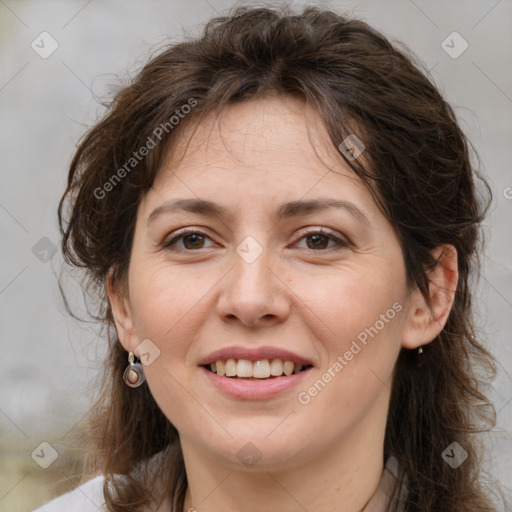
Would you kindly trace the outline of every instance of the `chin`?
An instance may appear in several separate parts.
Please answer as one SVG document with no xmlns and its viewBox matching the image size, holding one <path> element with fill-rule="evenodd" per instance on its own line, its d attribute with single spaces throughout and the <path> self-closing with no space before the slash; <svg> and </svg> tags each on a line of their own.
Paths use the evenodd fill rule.
<svg viewBox="0 0 512 512">
<path fill-rule="evenodd" d="M 216 442 L 212 446 L 211 439 L 201 441 L 202 446 L 201 451 L 208 451 L 217 462 L 230 469 L 246 471 L 272 471 L 290 469 L 301 463 L 305 463 L 307 458 L 305 450 L 310 451 L 314 447 L 311 443 L 311 432 L 305 428 L 303 433 L 295 433 L 288 427 L 284 429 L 276 428 L 279 422 L 265 422 L 264 427 L 256 421 L 248 420 L 247 428 L 243 428 L 239 424 L 237 429 L 228 430 L 233 437 L 224 436 L 221 442 Z M 268 428 L 269 423 L 272 423 L 272 427 Z"/>
</svg>

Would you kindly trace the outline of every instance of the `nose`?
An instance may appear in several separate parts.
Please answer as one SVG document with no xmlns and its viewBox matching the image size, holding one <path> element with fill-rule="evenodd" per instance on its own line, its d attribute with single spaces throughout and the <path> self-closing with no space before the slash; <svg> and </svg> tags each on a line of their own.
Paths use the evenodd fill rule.
<svg viewBox="0 0 512 512">
<path fill-rule="evenodd" d="M 268 248 L 255 261 L 247 262 L 235 252 L 232 259 L 232 269 L 222 281 L 222 286 L 217 306 L 219 315 L 225 322 L 234 323 L 238 322 L 251 327 L 265 327 L 284 322 L 289 315 L 291 300 L 291 291 L 283 281 L 282 271 L 278 270 L 277 266 L 268 255 Z"/>
</svg>

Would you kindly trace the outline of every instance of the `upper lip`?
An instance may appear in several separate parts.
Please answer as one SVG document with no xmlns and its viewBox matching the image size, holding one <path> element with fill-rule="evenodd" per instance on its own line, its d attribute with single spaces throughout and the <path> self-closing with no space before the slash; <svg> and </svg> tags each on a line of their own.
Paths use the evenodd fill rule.
<svg viewBox="0 0 512 512">
<path fill-rule="evenodd" d="M 266 359 L 280 359 L 283 361 L 288 361 L 305 366 L 312 365 L 311 361 L 299 355 L 287 350 L 276 347 L 266 346 L 255 348 L 250 348 L 242 346 L 230 346 L 214 351 L 200 360 L 199 365 L 207 365 L 220 360 L 224 361 L 228 359 L 245 359 L 253 362 Z"/>
</svg>

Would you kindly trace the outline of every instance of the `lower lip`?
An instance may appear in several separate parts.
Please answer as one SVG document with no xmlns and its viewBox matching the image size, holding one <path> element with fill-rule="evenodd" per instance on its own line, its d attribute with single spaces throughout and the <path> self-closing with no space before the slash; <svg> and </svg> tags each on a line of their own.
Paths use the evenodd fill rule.
<svg viewBox="0 0 512 512">
<path fill-rule="evenodd" d="M 220 376 L 210 371 L 203 367 L 200 367 L 213 384 L 222 392 L 234 398 L 249 400 L 261 400 L 271 398 L 291 389 L 300 383 L 311 368 L 289 376 L 284 376 L 258 380 L 249 380 Z"/>
</svg>

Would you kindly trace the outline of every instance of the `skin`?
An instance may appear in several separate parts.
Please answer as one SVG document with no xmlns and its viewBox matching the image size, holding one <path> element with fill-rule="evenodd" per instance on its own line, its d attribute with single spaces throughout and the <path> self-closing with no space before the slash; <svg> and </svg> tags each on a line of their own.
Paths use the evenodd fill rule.
<svg viewBox="0 0 512 512">
<path fill-rule="evenodd" d="M 366 188 L 333 147 L 315 112 L 296 98 L 272 97 L 226 107 L 217 123 L 212 117 L 193 128 L 193 123 L 184 127 L 178 144 L 170 152 L 151 189 L 139 205 L 128 277 L 128 291 L 109 280 L 106 286 L 123 348 L 138 354 L 141 341 L 149 338 L 161 353 L 143 369 L 155 400 L 180 434 L 189 485 L 183 509 L 211 512 L 278 510 L 288 512 L 303 510 L 356 512 L 362 509 L 376 490 L 383 468 L 383 446 L 393 370 L 401 347 L 413 349 L 432 341 L 444 326 L 452 304 L 457 281 L 456 249 L 449 245 L 433 251 L 441 264 L 431 275 L 431 311 L 420 291 L 407 288 L 402 252 L 392 224 L 384 217 Z M 197 365 L 200 359 L 214 350 L 236 344 L 286 348 L 312 360 L 314 367 L 298 387 L 271 399 L 259 401 L 232 399 L 213 387 Z M 398 302 L 402 308 L 307 405 L 299 402 L 296 395 L 312 386 L 350 347 L 353 340 Z M 322 198 L 343 199 L 355 204 L 368 219 L 367 225 L 346 210 L 334 208 L 280 221 L 273 216 L 276 206 L 288 201 Z M 179 197 L 211 200 L 228 209 L 228 218 L 206 217 L 190 212 L 161 213 L 147 226 L 148 215 L 165 201 Z M 248 235 L 256 239 L 264 252 L 249 264 L 234 250 Z M 262 456 L 256 464 L 246 468 L 236 453 L 250 441 Z M 170 248 L 161 247 L 178 229 L 190 227 L 207 236 L 180 239 Z M 339 247 L 334 239 L 305 237 L 321 228 L 347 243 Z"/>
</svg>

